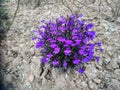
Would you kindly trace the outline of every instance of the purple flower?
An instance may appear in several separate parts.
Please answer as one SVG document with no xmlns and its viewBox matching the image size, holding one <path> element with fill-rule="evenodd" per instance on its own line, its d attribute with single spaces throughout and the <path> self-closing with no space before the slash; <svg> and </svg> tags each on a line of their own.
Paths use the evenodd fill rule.
<svg viewBox="0 0 120 90">
<path fill-rule="evenodd" d="M 52 48 L 56 48 L 57 46 L 57 44 L 51 44 L 50 47 Z"/>
<path fill-rule="evenodd" d="M 85 44 L 84 46 L 81 47 L 82 50 L 85 50 L 86 48 Z"/>
<path fill-rule="evenodd" d="M 82 17 L 83 17 L 83 14 L 80 14 L 77 16 Z"/>
<path fill-rule="evenodd" d="M 71 51 L 72 50 L 67 49 L 65 50 L 64 51 L 65 56 L 66 55 L 70 55 Z"/>
<path fill-rule="evenodd" d="M 50 53 L 46 55 L 46 57 L 51 58 L 53 55 Z"/>
<path fill-rule="evenodd" d="M 97 43 L 98 46 L 102 46 L 102 43 L 100 42 Z"/>
<path fill-rule="evenodd" d="M 51 44 L 52 43 L 55 43 L 56 41 L 57 40 L 50 39 Z"/>
<path fill-rule="evenodd" d="M 66 47 L 70 46 L 68 44 L 64 44 L 65 48 Z"/>
<path fill-rule="evenodd" d="M 90 23 L 86 26 L 86 30 L 88 30 L 92 28 L 94 24 L 93 23 Z"/>
<path fill-rule="evenodd" d="M 40 47 L 44 46 L 43 42 L 41 41 L 36 43 L 36 48 L 40 48 Z"/>
<path fill-rule="evenodd" d="M 36 48 L 40 48 L 43 49 L 39 52 L 42 53 L 43 57 L 41 60 L 41 62 L 46 63 L 51 65 L 49 66 L 57 66 L 59 67 L 54 67 L 65 71 L 70 70 L 72 68 L 79 68 L 78 71 L 80 73 L 84 73 L 85 69 L 85 65 L 84 64 L 89 62 L 93 59 L 96 59 L 94 60 L 99 61 L 100 57 L 95 55 L 94 55 L 98 48 L 100 52 L 103 52 L 103 49 L 101 48 L 102 44 L 103 43 L 99 42 L 96 43 L 94 39 L 96 35 L 96 32 L 92 30 L 92 27 L 95 25 L 92 23 L 86 24 L 86 22 L 80 18 L 84 15 L 80 14 L 74 14 L 74 13 L 71 15 L 66 17 L 62 16 L 61 17 L 56 19 L 56 22 L 52 22 L 50 19 L 48 22 L 43 20 L 44 21 L 42 21 L 44 25 L 40 26 L 37 30 L 32 31 L 33 35 L 34 34 L 32 39 L 36 41 Z M 48 61 L 49 59 L 49 63 L 47 63 Z M 99 47 L 97 47 L 98 45 Z M 97 48 L 95 48 L 96 46 Z M 69 67 L 70 69 L 68 69 Z"/>
<path fill-rule="evenodd" d="M 77 29 L 73 29 L 73 34 L 77 33 Z"/>
<path fill-rule="evenodd" d="M 89 51 L 89 57 L 93 57 L 94 53 L 93 51 Z"/>
<path fill-rule="evenodd" d="M 84 25 L 85 23 L 85 21 L 83 19 L 80 23 L 82 24 L 80 25 Z"/>
<path fill-rule="evenodd" d="M 67 68 L 65 67 L 67 67 L 67 62 L 65 60 L 63 63 L 63 67 Z"/>
<path fill-rule="evenodd" d="M 41 50 L 42 53 L 45 53 L 46 51 L 45 47 L 44 49 Z"/>
<path fill-rule="evenodd" d="M 32 40 L 35 40 L 37 38 L 33 37 L 32 36 Z"/>
<path fill-rule="evenodd" d="M 62 26 L 61 25 L 60 30 L 64 31 L 66 29 L 64 28 L 66 27 Z"/>
<path fill-rule="evenodd" d="M 47 63 L 49 61 L 45 58 L 43 58 L 40 60 L 44 63 Z"/>
<path fill-rule="evenodd" d="M 78 71 L 80 74 L 83 74 L 85 70 L 84 68 L 79 68 Z"/>
<path fill-rule="evenodd" d="M 88 39 L 86 38 L 82 40 L 84 41 L 83 42 L 86 44 L 88 43 Z"/>
<path fill-rule="evenodd" d="M 103 52 L 103 49 L 102 48 L 98 49 L 101 51 L 99 52 Z"/>
<path fill-rule="evenodd" d="M 41 20 L 42 23 L 46 22 L 44 21 L 46 20 Z"/>
<path fill-rule="evenodd" d="M 78 39 L 78 36 L 74 35 L 71 37 L 74 39 Z"/>
<path fill-rule="evenodd" d="M 79 49 L 79 54 L 84 55 L 85 53 L 85 51 L 81 49 L 80 51 Z"/>
<path fill-rule="evenodd" d="M 60 48 L 59 47 L 55 47 L 57 48 L 54 48 L 54 53 L 57 54 L 60 52 Z"/>
<path fill-rule="evenodd" d="M 83 59 L 82 58 L 82 63 L 86 63 L 90 61 L 90 59 L 91 58 L 87 57 Z"/>
<path fill-rule="evenodd" d="M 73 64 L 74 64 L 78 65 L 80 62 L 80 60 L 79 59 L 75 59 L 73 62 Z"/>
<path fill-rule="evenodd" d="M 95 45 L 94 44 L 90 44 L 89 49 L 92 50 L 94 49 Z"/>
<path fill-rule="evenodd" d="M 74 40 L 76 41 L 76 45 L 80 44 L 81 40 Z"/>
<path fill-rule="evenodd" d="M 73 13 L 70 17 L 73 19 L 75 19 L 76 15 Z"/>
<path fill-rule="evenodd" d="M 95 58 L 97 61 L 98 63 L 100 59 L 100 58 L 101 57 L 96 56 Z"/>
<path fill-rule="evenodd" d="M 52 63 L 53 66 L 58 66 L 59 64 L 60 63 L 56 60 L 55 59 Z"/>
<path fill-rule="evenodd" d="M 61 42 L 64 42 L 66 40 L 62 37 L 58 37 L 57 40 Z"/>
<path fill-rule="evenodd" d="M 70 44 L 68 45 L 72 44 L 72 40 L 66 40 L 66 42 L 65 40 L 66 44 Z"/>
</svg>

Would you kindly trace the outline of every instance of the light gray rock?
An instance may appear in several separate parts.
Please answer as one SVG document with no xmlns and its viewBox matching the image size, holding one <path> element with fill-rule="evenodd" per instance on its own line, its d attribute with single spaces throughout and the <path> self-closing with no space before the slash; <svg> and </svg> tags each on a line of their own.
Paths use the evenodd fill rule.
<svg viewBox="0 0 120 90">
<path fill-rule="evenodd" d="M 93 90 L 97 90 L 97 88 L 98 88 L 96 84 L 91 81 L 89 81 L 89 88 Z"/>
<path fill-rule="evenodd" d="M 34 79 L 34 75 L 32 74 L 30 74 L 28 78 L 29 83 L 30 82 L 33 82 Z"/>
<path fill-rule="evenodd" d="M 116 69 L 112 75 L 111 74 L 112 78 L 119 80 L 120 80 L 120 69 Z"/>
<path fill-rule="evenodd" d="M 95 67 L 94 64 L 89 65 L 91 64 L 87 65 L 86 67 L 86 71 L 85 72 L 88 78 L 91 79 L 98 77 L 97 76 L 98 71 Z"/>
<path fill-rule="evenodd" d="M 120 90 L 120 82 L 114 79 L 112 79 L 112 82 L 108 85 L 107 90 Z"/>
<path fill-rule="evenodd" d="M 101 83 L 101 79 L 96 78 L 92 80 L 97 84 L 100 84 Z"/>
<path fill-rule="evenodd" d="M 119 65 L 118 65 L 116 60 L 111 60 L 109 64 L 106 65 L 106 68 L 109 70 L 113 70 L 119 68 Z"/>
<path fill-rule="evenodd" d="M 104 63 L 107 64 L 111 61 L 110 58 L 106 58 L 105 60 L 104 58 Z"/>
</svg>

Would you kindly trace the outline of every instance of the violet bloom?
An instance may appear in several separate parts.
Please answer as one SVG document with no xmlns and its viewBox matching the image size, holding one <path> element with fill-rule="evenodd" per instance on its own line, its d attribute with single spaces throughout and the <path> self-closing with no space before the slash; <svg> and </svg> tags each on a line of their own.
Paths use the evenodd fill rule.
<svg viewBox="0 0 120 90">
<path fill-rule="evenodd" d="M 73 34 L 77 33 L 77 29 L 74 29 L 72 33 Z"/>
<path fill-rule="evenodd" d="M 53 66 L 58 66 L 59 64 L 60 63 L 56 60 L 55 59 L 52 63 Z"/>
<path fill-rule="evenodd" d="M 65 67 L 67 67 L 67 62 L 65 60 L 63 63 L 63 67 L 67 68 Z"/>
<path fill-rule="evenodd" d="M 102 48 L 98 49 L 101 51 L 99 52 L 103 52 L 103 49 Z"/>
<path fill-rule="evenodd" d="M 87 32 L 89 36 L 90 39 L 93 40 L 96 34 L 96 32 L 92 31 L 88 32 Z"/>
<path fill-rule="evenodd" d="M 84 46 L 81 47 L 82 50 L 84 50 L 88 47 L 84 45 Z"/>
<path fill-rule="evenodd" d="M 88 39 L 86 38 L 82 41 L 86 44 L 88 43 Z"/>
<path fill-rule="evenodd" d="M 55 43 L 56 41 L 57 40 L 50 39 L 51 44 L 52 43 Z"/>
<path fill-rule="evenodd" d="M 62 26 L 61 25 L 60 30 L 64 31 L 66 29 L 64 28 L 66 27 Z"/>
<path fill-rule="evenodd" d="M 71 45 L 72 44 L 72 40 L 68 40 L 64 41 L 67 42 L 65 43 Z"/>
<path fill-rule="evenodd" d="M 87 57 L 83 59 L 82 58 L 82 63 L 86 63 L 90 61 L 90 59 L 91 58 Z"/>
<path fill-rule="evenodd" d="M 101 57 L 96 56 L 95 58 L 97 61 L 98 63 L 100 59 L 100 58 Z"/>
<path fill-rule="evenodd" d="M 94 24 L 93 23 L 90 23 L 86 26 L 86 30 L 88 30 L 92 28 Z"/>
<path fill-rule="evenodd" d="M 92 50 L 94 49 L 95 45 L 94 44 L 90 44 L 89 49 Z"/>
<path fill-rule="evenodd" d="M 80 51 L 79 49 L 79 54 L 84 55 L 85 53 L 85 51 L 81 49 Z"/>
<path fill-rule="evenodd" d="M 102 43 L 100 42 L 97 43 L 98 46 L 102 46 Z"/>
<path fill-rule="evenodd" d="M 54 68 L 57 68 L 66 71 L 70 70 L 68 68 L 72 69 L 80 68 L 78 70 L 79 73 L 84 73 L 85 69 L 80 67 L 85 67 L 84 64 L 89 62 L 93 59 L 97 60 L 98 62 L 100 58 L 98 56 L 94 55 L 96 50 L 94 50 L 99 48 L 100 53 L 101 52 L 103 52 L 103 49 L 101 48 L 102 44 L 103 43 L 99 42 L 96 43 L 94 39 L 96 35 L 96 32 L 92 30 L 92 27 L 95 25 L 92 23 L 88 23 L 87 25 L 83 18 L 82 20 L 81 17 L 84 15 L 80 14 L 72 14 L 72 15 L 64 17 L 65 16 L 61 16 L 61 17 L 56 19 L 56 22 L 52 22 L 51 20 L 48 22 L 43 20 L 43 25 L 40 26 L 38 30 L 34 30 L 33 33 L 34 33 L 33 38 L 33 40 L 38 41 L 36 44 L 36 48 L 40 48 L 43 49 L 39 52 L 42 53 L 43 57 L 41 60 L 44 64 L 45 63 L 49 64 L 53 66 L 59 66 Z M 49 59 L 49 63 L 47 63 L 48 61 Z M 99 46 L 96 48 L 94 47 Z M 55 60 L 58 59 L 60 60 Z M 65 67 L 69 67 L 67 68 Z"/>
<path fill-rule="evenodd" d="M 83 14 L 80 14 L 77 16 L 82 17 L 83 17 Z"/>
<path fill-rule="evenodd" d="M 79 68 L 78 71 L 80 74 L 83 74 L 85 70 L 84 68 Z"/>
<path fill-rule="evenodd" d="M 52 48 L 56 48 L 57 46 L 57 44 L 51 44 L 50 47 Z"/>
<path fill-rule="evenodd" d="M 36 43 L 36 48 L 40 48 L 40 47 L 44 46 L 43 42 L 41 41 L 40 41 Z"/>
<path fill-rule="evenodd" d="M 43 58 L 40 60 L 44 63 L 47 63 L 49 61 L 45 58 Z"/>
<path fill-rule="evenodd" d="M 61 42 L 64 42 L 66 40 L 62 37 L 58 37 L 57 40 Z"/>
<path fill-rule="evenodd" d="M 51 58 L 53 55 L 50 53 L 46 55 L 46 57 Z"/>
<path fill-rule="evenodd" d="M 73 64 L 74 64 L 78 65 L 80 62 L 80 60 L 79 59 L 75 59 L 73 62 Z"/>
<path fill-rule="evenodd" d="M 72 50 L 67 49 L 65 50 L 64 51 L 65 56 L 66 55 L 70 55 L 71 51 Z"/>
<path fill-rule="evenodd" d="M 74 39 L 78 39 L 78 36 L 74 35 L 72 35 L 73 40 Z"/>
<path fill-rule="evenodd" d="M 74 40 L 76 41 L 76 45 L 79 45 L 81 41 L 82 40 Z"/>
<path fill-rule="evenodd" d="M 55 47 L 57 48 L 54 48 L 54 53 L 57 54 L 60 52 L 60 48 L 59 47 Z"/>
</svg>

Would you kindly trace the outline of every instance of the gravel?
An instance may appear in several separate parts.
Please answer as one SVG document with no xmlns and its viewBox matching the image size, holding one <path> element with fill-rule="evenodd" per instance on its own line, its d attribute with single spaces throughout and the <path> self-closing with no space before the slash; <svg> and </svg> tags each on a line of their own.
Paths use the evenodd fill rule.
<svg viewBox="0 0 120 90">
<path fill-rule="evenodd" d="M 74 71 L 71 73 L 67 73 L 69 74 L 63 73 L 61 74 L 56 71 L 53 69 L 49 68 L 49 66 L 41 64 L 40 60 L 41 58 L 39 51 L 39 50 L 35 49 L 35 44 L 36 43 L 31 40 L 32 35 L 31 34 L 31 30 L 39 27 L 40 23 L 39 21 L 44 19 L 47 20 L 54 20 L 54 18 L 58 17 L 61 15 L 70 15 L 70 11 L 63 5 L 58 3 L 54 4 L 45 4 L 39 7 L 33 9 L 32 6 L 27 6 L 22 3 L 20 5 L 19 11 L 15 20 L 15 21 L 10 29 L 7 34 L 7 37 L 2 41 L 1 45 L 2 45 L 0 50 L 1 62 L 1 79 L 8 90 L 74 90 L 119 90 L 120 86 L 120 40 L 119 42 L 120 34 L 120 29 L 119 20 L 115 21 L 117 22 L 112 22 L 102 19 L 102 16 L 97 15 L 97 13 L 88 9 L 87 12 L 85 8 L 81 9 L 85 19 L 89 22 L 90 21 L 94 21 L 92 22 L 96 24 L 95 25 L 94 29 L 96 30 L 98 36 L 96 40 L 97 41 L 102 41 L 104 50 L 102 54 L 98 53 L 95 53 L 99 55 L 100 55 L 101 59 L 99 63 L 95 62 L 90 62 L 87 66 L 86 64 L 86 69 L 85 74 L 81 75 Z M 13 15 L 16 5 L 14 1 L 15 0 L 11 0 L 7 5 L 8 10 L 9 10 L 11 15 Z M 70 3 L 71 7 L 73 6 Z M 88 19 L 90 18 L 91 20 Z"/>
</svg>

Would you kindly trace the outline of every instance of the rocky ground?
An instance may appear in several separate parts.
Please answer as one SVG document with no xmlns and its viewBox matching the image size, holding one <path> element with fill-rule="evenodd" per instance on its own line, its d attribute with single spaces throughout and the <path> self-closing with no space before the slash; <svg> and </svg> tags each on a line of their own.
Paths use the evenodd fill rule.
<svg viewBox="0 0 120 90">
<path fill-rule="evenodd" d="M 2 45 L 0 50 L 1 62 L 1 79 L 7 90 L 120 90 L 120 17 L 113 21 L 107 20 L 106 17 L 103 17 L 103 13 L 96 12 L 96 11 L 87 7 L 83 7 L 80 11 L 85 16 L 83 17 L 87 22 L 91 22 L 95 23 L 94 29 L 97 33 L 97 37 L 96 41 L 102 41 L 103 45 L 103 49 L 104 51 L 102 54 L 96 53 L 100 55 L 101 59 L 99 63 L 95 62 L 90 62 L 86 67 L 86 69 L 85 74 L 81 75 L 75 71 L 71 72 L 73 73 L 65 74 L 66 73 L 60 74 L 53 69 L 52 69 L 47 66 L 43 66 L 40 61 L 40 55 L 39 50 L 35 50 L 35 44 L 31 39 L 32 35 L 30 31 L 39 27 L 40 23 L 39 21 L 44 19 L 47 20 L 54 20 L 54 18 L 58 17 L 61 15 L 70 15 L 70 10 L 61 3 L 57 2 L 53 2 L 53 4 L 45 4 L 35 8 L 28 3 L 28 5 L 21 3 L 20 4 L 19 10 L 16 17 L 14 22 L 7 34 L 7 37 L 2 41 L 1 45 Z M 6 3 L 7 7 L 9 11 L 10 15 L 13 15 L 16 8 L 16 1 L 12 0 L 8 3 Z M 94 3 L 88 6 L 96 9 L 99 10 L 97 1 Z M 73 9 L 75 12 L 77 9 L 75 6 L 70 3 L 69 4 Z M 106 9 L 105 14 L 107 11 L 109 15 L 109 8 L 105 8 L 108 6 L 103 8 L 104 11 Z M 73 2 L 76 3 L 78 2 Z"/>
</svg>

